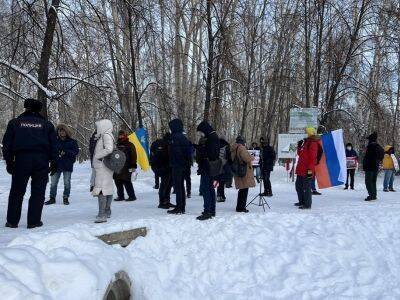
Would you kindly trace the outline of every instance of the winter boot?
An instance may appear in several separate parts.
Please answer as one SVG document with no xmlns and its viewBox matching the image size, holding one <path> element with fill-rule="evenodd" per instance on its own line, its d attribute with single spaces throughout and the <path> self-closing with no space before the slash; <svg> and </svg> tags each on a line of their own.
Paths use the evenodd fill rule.
<svg viewBox="0 0 400 300">
<path fill-rule="evenodd" d="M 63 200 L 63 204 L 65 205 L 69 205 L 70 204 L 68 198 L 69 197 L 64 197 Z"/>
<path fill-rule="evenodd" d="M 5 227 L 12 228 L 18 228 L 18 225 L 13 224 L 6 222 Z"/>
<path fill-rule="evenodd" d="M 43 222 L 42 221 L 38 221 L 40 222 L 36 224 L 28 224 L 27 227 L 28 229 L 32 229 L 34 228 L 43 226 Z"/>
<path fill-rule="evenodd" d="M 216 201 L 219 202 L 224 202 L 225 201 L 222 196 L 217 196 L 217 197 Z"/>
<path fill-rule="evenodd" d="M 396 190 L 392 188 L 390 188 L 389 191 L 392 192 L 396 192 Z"/>
<path fill-rule="evenodd" d="M 294 206 L 300 206 L 300 203 L 294 203 Z"/>
<path fill-rule="evenodd" d="M 111 206 L 112 198 L 111 197 L 107 198 L 107 200 L 105 210 L 106 217 L 109 218 L 111 217 L 111 208 L 110 208 Z"/>
<path fill-rule="evenodd" d="M 386 188 L 382 190 L 385 192 L 389 192 L 389 189 Z"/>
<path fill-rule="evenodd" d="M 94 222 L 95 223 L 102 223 L 107 222 L 107 217 L 105 216 L 97 216 Z"/>
<path fill-rule="evenodd" d="M 50 197 L 50 199 L 43 204 L 48 205 L 55 204 L 56 202 L 54 197 Z"/>
<path fill-rule="evenodd" d="M 203 213 L 203 214 L 197 217 L 196 219 L 201 221 L 211 219 L 216 215 L 212 213 Z"/>
<path fill-rule="evenodd" d="M 364 200 L 366 201 L 370 201 L 377 200 L 377 198 L 375 197 L 369 196 Z"/>
<path fill-rule="evenodd" d="M 236 210 L 236 212 L 240 212 L 247 213 L 249 212 L 249 210 L 245 208 L 246 209 L 242 209 Z"/>
<path fill-rule="evenodd" d="M 137 200 L 136 196 L 134 194 L 133 197 L 130 197 L 124 201 L 133 201 Z"/>
<path fill-rule="evenodd" d="M 185 214 L 185 212 L 180 209 L 179 209 L 175 207 L 175 208 L 166 212 L 169 214 L 177 214 L 175 215 L 181 214 Z"/>
<path fill-rule="evenodd" d="M 115 201 L 125 201 L 125 199 L 124 198 L 120 198 L 118 197 L 113 200 Z"/>
<path fill-rule="evenodd" d="M 171 208 L 170 205 L 170 203 L 160 203 L 158 206 L 158 208 L 164 209 L 168 209 Z"/>
<path fill-rule="evenodd" d="M 187 197 L 188 199 L 191 198 L 191 192 L 187 192 Z"/>
</svg>

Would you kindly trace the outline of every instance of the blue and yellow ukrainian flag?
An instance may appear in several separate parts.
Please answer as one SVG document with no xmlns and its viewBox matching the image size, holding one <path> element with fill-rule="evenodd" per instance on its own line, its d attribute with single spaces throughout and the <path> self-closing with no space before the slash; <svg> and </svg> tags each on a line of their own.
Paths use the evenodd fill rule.
<svg viewBox="0 0 400 300">
<path fill-rule="evenodd" d="M 149 149 L 148 134 L 146 129 L 142 128 L 138 128 L 135 133 L 130 134 L 128 137 L 130 142 L 133 143 L 136 149 L 137 155 L 137 162 L 143 171 L 146 171 L 150 169 L 149 156 Z"/>
</svg>

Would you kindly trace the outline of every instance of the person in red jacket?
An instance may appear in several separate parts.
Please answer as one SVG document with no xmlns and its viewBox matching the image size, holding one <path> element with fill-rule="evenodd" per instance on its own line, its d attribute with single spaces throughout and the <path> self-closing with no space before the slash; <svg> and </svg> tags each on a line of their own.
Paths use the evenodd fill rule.
<svg viewBox="0 0 400 300">
<path fill-rule="evenodd" d="M 298 202 L 294 205 L 299 206 L 299 209 L 310 209 L 312 203 L 311 182 L 315 175 L 315 167 L 317 163 L 318 149 L 318 144 L 321 137 L 317 134 L 315 129 L 311 127 L 306 128 L 307 138 L 298 142 L 297 153 L 299 158 L 295 172 L 297 176 L 296 181 L 296 190 L 298 197 Z"/>
</svg>

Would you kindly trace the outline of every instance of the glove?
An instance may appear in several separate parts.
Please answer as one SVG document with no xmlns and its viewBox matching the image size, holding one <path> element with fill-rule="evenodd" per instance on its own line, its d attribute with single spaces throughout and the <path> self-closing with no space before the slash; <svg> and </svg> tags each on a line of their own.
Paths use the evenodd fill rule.
<svg viewBox="0 0 400 300">
<path fill-rule="evenodd" d="M 297 147 L 297 148 L 301 148 L 304 142 L 304 140 L 300 140 L 299 142 L 298 140 Z"/>
<path fill-rule="evenodd" d="M 12 175 L 14 171 L 14 161 L 9 160 L 11 161 L 6 161 L 6 169 L 8 173 L 8 174 Z"/>
<path fill-rule="evenodd" d="M 311 170 L 307 170 L 307 179 L 312 179 L 313 178 L 313 174 Z"/>
<path fill-rule="evenodd" d="M 50 176 L 52 176 L 57 172 L 57 168 L 56 163 L 52 161 L 51 163 L 50 161 L 50 171 L 49 169 Z"/>
</svg>

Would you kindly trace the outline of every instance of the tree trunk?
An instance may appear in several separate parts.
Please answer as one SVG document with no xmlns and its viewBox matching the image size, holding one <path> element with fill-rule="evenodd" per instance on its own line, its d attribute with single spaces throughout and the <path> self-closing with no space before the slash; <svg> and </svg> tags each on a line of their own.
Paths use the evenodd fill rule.
<svg viewBox="0 0 400 300">
<path fill-rule="evenodd" d="M 57 10 L 60 4 L 60 0 L 53 0 L 47 14 L 47 21 L 45 33 L 43 41 L 40 60 L 38 72 L 38 80 L 43 86 L 47 88 L 48 84 L 49 72 L 49 65 L 52 49 L 54 34 L 57 21 Z M 38 99 L 43 103 L 42 114 L 46 119 L 48 117 L 47 106 L 47 95 L 43 90 L 39 88 L 38 91 Z"/>
</svg>

